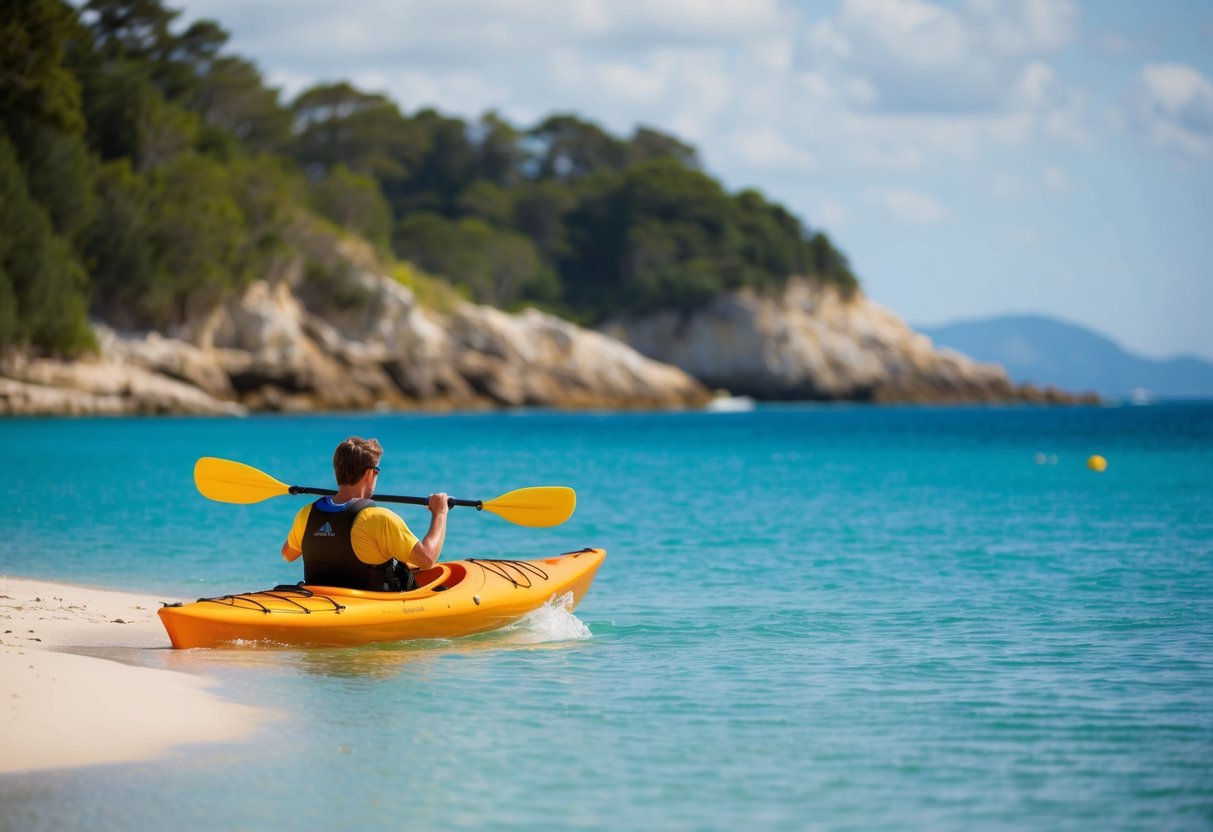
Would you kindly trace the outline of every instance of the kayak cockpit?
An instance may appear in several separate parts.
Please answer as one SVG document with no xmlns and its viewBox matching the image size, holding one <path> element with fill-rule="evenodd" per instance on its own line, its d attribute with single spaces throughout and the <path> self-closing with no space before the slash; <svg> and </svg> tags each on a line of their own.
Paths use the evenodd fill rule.
<svg viewBox="0 0 1213 832">
<path fill-rule="evenodd" d="M 414 575 L 418 588 L 405 592 L 383 592 L 307 584 L 300 584 L 301 588 L 308 590 L 317 595 L 332 597 L 356 598 L 368 600 L 390 600 L 422 598 L 451 589 L 463 581 L 467 575 L 467 569 L 461 562 L 439 563 L 432 568 L 416 571 Z"/>
</svg>

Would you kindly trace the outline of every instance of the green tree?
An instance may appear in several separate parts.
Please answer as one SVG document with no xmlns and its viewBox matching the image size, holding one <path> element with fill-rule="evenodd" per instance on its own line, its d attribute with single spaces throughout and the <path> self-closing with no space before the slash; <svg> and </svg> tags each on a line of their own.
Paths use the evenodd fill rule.
<svg viewBox="0 0 1213 832">
<path fill-rule="evenodd" d="M 425 150 L 407 177 L 386 184 L 384 190 L 396 216 L 401 217 L 414 211 L 434 211 L 449 217 L 458 216 L 457 199 L 466 187 L 476 179 L 477 152 L 470 138 L 468 127 L 461 119 L 445 117 L 433 110 L 427 109 L 415 114 L 409 121 Z"/>
<path fill-rule="evenodd" d="M 560 266 L 567 299 L 576 308 L 588 308 L 601 315 L 697 303 L 709 294 L 741 284 L 740 234 L 733 220 L 733 205 L 717 181 L 668 157 L 634 166 L 621 175 L 597 178 L 569 219 L 570 247 Z"/>
<path fill-rule="evenodd" d="M 397 181 L 412 171 L 425 149 L 424 136 L 401 115 L 396 105 L 383 95 L 363 92 L 344 82 L 337 84 L 317 86 L 302 93 L 290 106 L 297 123 L 301 126 L 295 142 L 295 156 L 304 167 L 323 173 L 343 164 L 352 171 L 388 182 Z"/>
<path fill-rule="evenodd" d="M 580 195 L 576 190 L 552 181 L 524 181 L 509 192 L 513 198 L 513 220 L 515 229 L 532 239 L 536 245 L 545 264 L 554 268 L 561 257 L 568 253 L 566 219 L 580 201 Z"/>
<path fill-rule="evenodd" d="M 26 174 L 26 184 L 32 198 L 47 209 L 54 231 L 70 241 L 90 219 L 95 206 L 91 197 L 92 165 L 81 139 L 85 127 L 79 82 L 65 64 L 65 44 L 80 33 L 75 12 L 59 0 L 16 0 L 0 25 L 0 40 L 5 46 L 0 52 L 0 128 L 8 137 Z"/>
<path fill-rule="evenodd" d="M 804 238 L 799 221 L 781 206 L 769 204 L 758 191 L 745 190 L 734 197 L 738 227 L 742 236 L 741 249 L 744 259 L 755 267 L 756 282 L 763 284 L 780 284 L 787 276 L 795 274 L 807 275 L 811 267 L 804 256 Z"/>
<path fill-rule="evenodd" d="M 482 116 L 474 129 L 475 165 L 475 177 L 503 188 L 510 188 L 518 184 L 522 177 L 526 156 L 522 146 L 523 134 L 493 111 Z"/>
<path fill-rule="evenodd" d="M 551 294 L 550 273 L 544 271 L 534 244 L 526 237 L 515 232 L 497 230 L 482 220 L 469 217 L 453 221 L 431 211 L 410 214 L 398 223 L 392 244 L 399 256 L 415 263 L 426 271 L 444 276 L 458 285 L 466 287 L 477 302 L 507 307 L 527 297 L 529 292 L 545 295 Z"/>
<path fill-rule="evenodd" d="M 859 282 L 853 273 L 845 255 L 835 247 L 825 232 L 819 232 L 812 235 L 806 245 L 806 258 L 811 265 L 811 274 L 815 275 L 826 282 L 836 285 L 848 296 L 859 288 Z"/>
<path fill-rule="evenodd" d="M 457 197 L 456 208 L 459 214 L 469 216 L 477 217 L 497 228 L 509 228 L 513 223 L 514 211 L 513 198 L 510 191 L 487 180 L 482 179 L 473 182 Z"/>
<path fill-rule="evenodd" d="M 206 126 L 220 131 L 236 140 L 251 154 L 285 153 L 293 140 L 291 132 L 291 112 L 281 105 L 277 91 L 266 87 L 260 74 L 250 62 L 236 57 L 222 57 L 210 63 L 205 75 L 200 78 L 196 88 L 187 100 L 188 106 L 198 114 Z"/>
<path fill-rule="evenodd" d="M 87 320 L 87 276 L 64 239 L 55 234 L 48 212 L 30 196 L 16 151 L 6 137 L 0 136 L 0 236 L 0 347 L 29 346 L 64 355 L 72 355 L 95 346 Z"/>
<path fill-rule="evenodd" d="M 625 143 L 611 136 L 599 126 L 570 115 L 555 115 L 546 119 L 527 134 L 531 148 L 533 174 L 535 178 L 571 182 L 597 173 L 619 171 L 626 167 L 628 159 L 628 148 Z"/>
<path fill-rule="evenodd" d="M 628 144 L 627 160 L 629 165 L 642 163 L 663 158 L 672 159 L 689 168 L 699 169 L 700 165 L 695 148 L 669 135 L 650 128 L 638 127 Z"/>
<path fill-rule="evenodd" d="M 92 216 L 91 167 L 80 137 L 84 129 L 80 84 L 65 63 L 65 46 L 78 32 L 76 12 L 58 0 L 13 0 L 0 25 L 0 145 L 0 349 L 18 345 L 70 355 L 94 345 L 86 317 L 88 281 L 70 243 Z"/>
<path fill-rule="evenodd" d="M 40 125 L 29 125 L 23 130 L 14 131 L 13 138 L 20 136 L 25 139 L 26 149 L 20 154 L 31 196 L 47 211 L 55 232 L 70 243 L 74 243 L 83 230 L 92 221 L 97 209 L 94 187 L 96 172 L 96 162 L 89 153 L 81 138 Z"/>
<path fill-rule="evenodd" d="M 155 67 L 171 59 L 176 39 L 171 32 L 171 25 L 181 12 L 167 9 L 159 0 L 90 0 L 83 6 L 85 19 L 95 36 L 94 49 L 103 61 L 127 60 L 141 62 Z"/>
<path fill-rule="evenodd" d="M 371 177 L 353 173 L 340 163 L 327 174 L 313 180 L 310 184 L 310 204 L 315 211 L 342 227 L 366 237 L 384 251 L 388 250 L 392 224 L 391 210 L 380 191 L 377 182 Z"/>
<path fill-rule="evenodd" d="M 185 155 L 151 172 L 146 220 L 147 239 L 156 268 L 154 280 L 140 304 L 155 325 L 166 326 L 185 320 L 193 309 L 208 309 L 245 281 L 237 256 L 245 230 L 242 217 L 230 190 L 227 172 L 221 164 L 196 155 Z"/>
<path fill-rule="evenodd" d="M 94 287 L 92 308 L 100 317 L 122 328 L 148 326 L 150 321 L 143 308 L 143 295 L 155 280 L 155 265 L 147 240 L 148 197 L 146 183 L 132 169 L 128 158 L 105 163 L 97 180 L 97 196 L 105 207 L 84 234 L 82 250 Z"/>
<path fill-rule="evenodd" d="M 244 274 L 238 283 L 257 276 L 271 276 L 298 254 L 297 230 L 304 222 L 307 191 L 304 179 L 288 158 L 267 155 L 236 159 L 227 164 L 229 187 L 243 220 L 244 234 L 238 255 L 239 265 Z"/>
<path fill-rule="evenodd" d="M 76 11 L 60 0 L 8 0 L 0 26 L 0 121 L 10 132 L 19 123 L 30 122 L 47 126 L 67 135 L 80 135 L 84 128 L 79 81 L 64 62 L 65 45 L 78 31 Z"/>
<path fill-rule="evenodd" d="M 185 154 L 140 176 L 124 161 L 107 165 L 100 187 L 108 208 L 89 235 L 86 248 L 100 297 L 97 307 L 110 319 L 127 326 L 166 328 L 184 321 L 194 312 L 204 311 L 244 284 L 249 276 L 240 259 L 249 233 L 237 201 L 228 170 L 219 162 L 194 154 Z"/>
</svg>

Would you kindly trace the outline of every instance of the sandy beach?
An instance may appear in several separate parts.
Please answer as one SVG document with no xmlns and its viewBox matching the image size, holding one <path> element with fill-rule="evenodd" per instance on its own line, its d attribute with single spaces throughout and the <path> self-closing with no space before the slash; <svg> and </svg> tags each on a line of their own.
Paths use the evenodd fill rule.
<svg viewBox="0 0 1213 832">
<path fill-rule="evenodd" d="M 157 756 L 183 743 L 236 741 L 247 735 L 266 713 L 257 709 L 225 700 L 207 690 L 209 681 L 201 677 L 80 654 L 108 648 L 155 649 L 170 646 L 156 613 L 163 598 L 34 580 L 0 577 L 0 774 L 132 761 Z"/>
</svg>

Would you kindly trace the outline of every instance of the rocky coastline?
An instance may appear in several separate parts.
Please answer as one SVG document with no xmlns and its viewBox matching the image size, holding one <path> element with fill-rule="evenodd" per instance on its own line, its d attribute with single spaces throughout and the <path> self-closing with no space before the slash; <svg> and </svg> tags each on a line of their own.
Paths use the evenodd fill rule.
<svg viewBox="0 0 1213 832">
<path fill-rule="evenodd" d="M 676 365 L 709 386 L 760 400 L 852 401 L 880 403 L 1095 403 L 1095 396 L 1013 383 L 1000 365 L 979 363 L 953 351 L 936 349 L 928 337 L 914 331 L 898 316 L 857 292 L 847 297 L 831 286 L 793 277 L 781 291 L 764 293 L 747 289 L 720 296 L 705 307 L 689 314 L 668 311 L 643 317 L 609 321 L 602 329 L 653 359 Z"/>
<path fill-rule="evenodd" d="M 1002 369 L 937 349 L 894 315 L 860 296 L 848 298 L 810 281 L 792 280 L 781 294 L 763 295 L 746 291 L 723 296 L 702 310 L 613 321 L 595 332 L 531 308 L 515 314 L 462 301 L 443 313 L 425 307 L 408 287 L 366 268 L 345 272 L 341 292 L 309 293 L 299 280 L 257 281 L 238 296 L 170 334 L 120 332 L 98 321 L 94 327 L 100 347 L 97 354 L 69 362 L 12 353 L 0 360 L 0 415 L 244 414 L 252 412 L 481 409 L 526 407 L 629 409 L 700 408 L 720 389 L 762 400 L 842 400 L 884 402 L 1070 402 L 1082 400 L 1063 392 L 1013 386 Z"/>
</svg>

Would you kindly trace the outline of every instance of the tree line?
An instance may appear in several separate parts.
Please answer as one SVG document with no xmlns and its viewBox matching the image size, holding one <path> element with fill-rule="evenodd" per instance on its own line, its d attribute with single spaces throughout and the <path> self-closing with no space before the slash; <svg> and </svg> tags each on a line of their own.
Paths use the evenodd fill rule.
<svg viewBox="0 0 1213 832">
<path fill-rule="evenodd" d="M 659 131 L 641 128 L 624 139 L 574 115 L 554 115 L 524 130 L 493 113 L 468 121 L 427 109 L 405 115 L 391 99 L 341 83 L 319 85 L 286 102 L 248 59 L 225 52 L 228 35 L 214 20 L 177 26 L 179 13 L 154 0 L 90 0 L 79 9 L 59 0 L 9 0 L 0 32 L 0 349 L 16 345 L 65 355 L 91 348 L 90 315 L 126 328 L 170 329 L 251 282 L 310 256 L 307 241 L 317 228 L 366 237 L 386 259 L 398 258 L 449 281 L 472 299 L 505 308 L 535 304 L 583 322 L 664 308 L 691 308 L 724 291 L 746 286 L 775 288 L 792 275 L 807 275 L 852 292 L 858 285 L 845 258 L 826 236 L 752 189 L 731 194 L 703 170 L 693 147 Z M 305 269 L 323 279 L 322 257 Z"/>
</svg>

